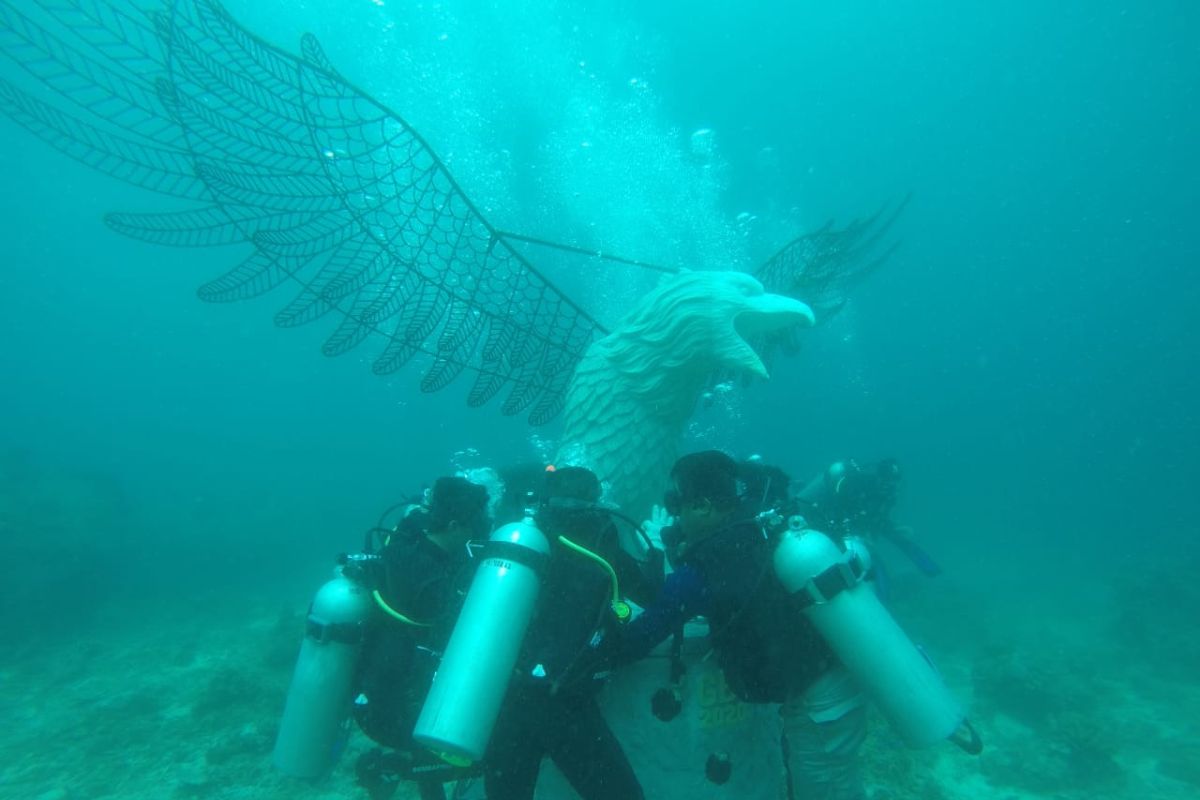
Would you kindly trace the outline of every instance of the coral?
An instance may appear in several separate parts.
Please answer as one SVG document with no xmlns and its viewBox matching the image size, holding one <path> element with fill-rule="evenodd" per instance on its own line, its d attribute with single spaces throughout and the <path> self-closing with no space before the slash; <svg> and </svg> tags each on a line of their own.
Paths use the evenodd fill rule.
<svg viewBox="0 0 1200 800">
<path fill-rule="evenodd" d="M 1046 735 L 1049 750 L 1061 760 L 1064 772 L 1077 788 L 1112 786 L 1120 783 L 1124 776 L 1115 757 L 1120 743 L 1113 732 L 1114 727 L 1110 722 L 1098 720 L 1094 717 L 1075 712 L 1070 712 L 1061 715 L 1052 720 Z"/>
<path fill-rule="evenodd" d="M 277 711 L 282 705 L 282 698 L 277 695 L 274 684 L 252 675 L 245 670 L 234 667 L 222 667 L 212 671 L 206 679 L 203 691 L 196 696 L 191 708 L 192 717 L 200 721 L 215 716 L 228 715 L 246 719 L 264 717 Z"/>
<path fill-rule="evenodd" d="M 1043 794 L 1116 791 L 1127 778 L 1117 758 L 1120 743 L 1114 732 L 1126 728 L 1119 716 L 1121 698 L 1099 667 L 1094 650 L 1071 651 L 1060 647 L 1052 651 L 1033 651 L 1011 645 L 986 651 L 975 663 L 973 673 L 978 709 L 985 717 L 997 720 L 1007 718 L 1020 724 L 1019 733 L 1010 733 L 1003 745 L 986 751 L 981 762 L 983 773 L 993 784 Z"/>
<path fill-rule="evenodd" d="M 1200 637 L 1195 636 L 1194 621 L 1200 617 L 1200 584 L 1194 578 L 1200 566 L 1200 554 L 1172 551 L 1169 560 L 1128 566 L 1111 585 L 1112 611 L 1111 631 L 1115 644 L 1122 645 L 1125 650 L 1152 665 L 1155 671 L 1189 681 L 1200 672 Z"/>
<path fill-rule="evenodd" d="M 940 800 L 944 795 L 937 783 L 932 768 L 934 757 L 931 752 L 905 748 L 890 732 L 883 717 L 872 711 L 870 729 L 875 732 L 864 745 L 861 756 L 863 768 L 864 782 L 869 789 L 872 800 Z"/>
<path fill-rule="evenodd" d="M 972 672 L 977 703 L 984 712 L 1001 712 L 1034 728 L 1043 727 L 1056 717 L 1067 714 L 1087 713 L 1103 702 L 1107 689 L 1097 672 L 1092 653 L 1046 655 L 1009 645 L 985 650 L 974 662 Z"/>
</svg>

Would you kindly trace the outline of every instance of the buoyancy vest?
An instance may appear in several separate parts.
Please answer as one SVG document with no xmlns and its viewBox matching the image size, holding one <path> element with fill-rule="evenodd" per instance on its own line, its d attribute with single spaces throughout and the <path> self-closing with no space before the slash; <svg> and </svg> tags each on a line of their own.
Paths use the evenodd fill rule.
<svg viewBox="0 0 1200 800">
<path fill-rule="evenodd" d="M 401 749 L 413 749 L 412 730 L 462 601 L 463 568 L 410 523 L 391 535 L 379 553 L 380 559 L 372 574 L 380 597 L 386 604 L 417 624 L 406 624 L 378 609 L 366 631 L 355 691 L 354 716 L 360 728 L 371 738 L 384 746 Z"/>
<path fill-rule="evenodd" d="M 778 540 L 750 519 L 733 523 L 689 551 L 682 560 L 702 573 L 708 593 L 710 640 L 730 690 L 745 702 L 783 702 L 793 693 L 804 689 L 833 663 L 834 655 L 774 575 L 771 559 Z"/>
<path fill-rule="evenodd" d="M 617 624 L 611 609 L 610 578 L 597 564 L 555 541 L 545 571 L 537 610 L 528 628 L 517 665 L 519 684 L 544 684 L 557 692 L 591 692 L 600 688 L 596 679 L 598 656 L 593 656 L 600 642 Z M 538 515 L 538 524 L 552 540 L 561 535 L 603 557 L 619 572 L 617 532 L 609 516 L 598 509 Z"/>
</svg>

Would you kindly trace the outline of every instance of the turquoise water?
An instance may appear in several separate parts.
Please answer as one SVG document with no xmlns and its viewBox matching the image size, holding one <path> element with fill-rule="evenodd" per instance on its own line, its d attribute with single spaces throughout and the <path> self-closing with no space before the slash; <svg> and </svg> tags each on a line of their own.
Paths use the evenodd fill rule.
<svg viewBox="0 0 1200 800">
<path fill-rule="evenodd" d="M 876 797 L 1195 797 L 1200 753 L 1184 732 L 1200 710 L 1195 486 L 1199 477 L 1195 314 L 1199 258 L 1200 11 L 1190 3 L 1022 3 L 991 10 L 946 3 L 739 4 L 356 2 L 229 2 L 228 9 L 245 27 L 294 54 L 302 31 L 315 32 L 341 74 L 404 116 L 442 158 L 480 210 L 498 227 L 672 266 L 751 269 L 797 234 L 914 196 L 891 235 L 902 247 L 831 323 L 806 335 L 800 355 L 774 364 L 772 381 L 723 394 L 698 412 L 686 444 L 760 453 L 800 478 L 843 456 L 900 458 L 908 475 L 899 516 L 947 568 L 937 582 L 898 574 L 898 615 L 935 650 L 953 687 L 969 699 L 991 748 L 976 762 L 952 753 L 897 755 L 877 742 L 866 759 Z M 295 621 L 335 553 L 353 548 L 384 506 L 453 468 L 545 458 L 558 431 L 464 405 L 466 379 L 435 395 L 418 392 L 419 370 L 372 376 L 369 352 L 322 358 L 328 324 L 280 330 L 270 320 L 290 298 L 283 292 L 228 306 L 199 303 L 194 291 L 245 257 L 239 248 L 171 249 L 127 240 L 103 226 L 105 211 L 164 211 L 184 206 L 87 170 L 0 115 L 5 190 L 0 195 L 3 410 L 0 420 L 0 640 L 5 729 L 0 735 L 0 797 L 329 797 L 353 790 L 347 763 L 325 787 L 297 787 L 272 777 L 265 761 L 295 647 Z M 655 280 L 637 269 L 543 254 L 550 276 L 608 326 Z M 6 11 L 4 52 L 18 55 Z M 8 58 L 0 77 L 22 81 Z"/>
</svg>

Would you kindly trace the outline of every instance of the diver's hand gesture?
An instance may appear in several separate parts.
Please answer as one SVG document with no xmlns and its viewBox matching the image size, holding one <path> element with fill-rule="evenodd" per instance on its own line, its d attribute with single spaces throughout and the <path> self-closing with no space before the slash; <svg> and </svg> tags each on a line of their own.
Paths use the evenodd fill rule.
<svg viewBox="0 0 1200 800">
<path fill-rule="evenodd" d="M 657 548 L 663 549 L 662 530 L 674 524 L 675 520 L 664 507 L 656 504 L 652 508 L 650 518 L 643 523 L 643 528 L 649 538 Z"/>
</svg>

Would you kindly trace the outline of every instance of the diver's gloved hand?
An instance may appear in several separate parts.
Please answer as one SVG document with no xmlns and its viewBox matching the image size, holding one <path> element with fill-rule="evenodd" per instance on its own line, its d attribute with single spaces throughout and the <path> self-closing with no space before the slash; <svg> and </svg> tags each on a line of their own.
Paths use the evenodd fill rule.
<svg viewBox="0 0 1200 800">
<path fill-rule="evenodd" d="M 674 524 L 675 520 L 664 507 L 656 504 L 652 508 L 650 519 L 646 520 L 643 524 L 643 528 L 649 538 L 654 544 L 656 548 L 663 549 L 662 531 Z"/>
</svg>

